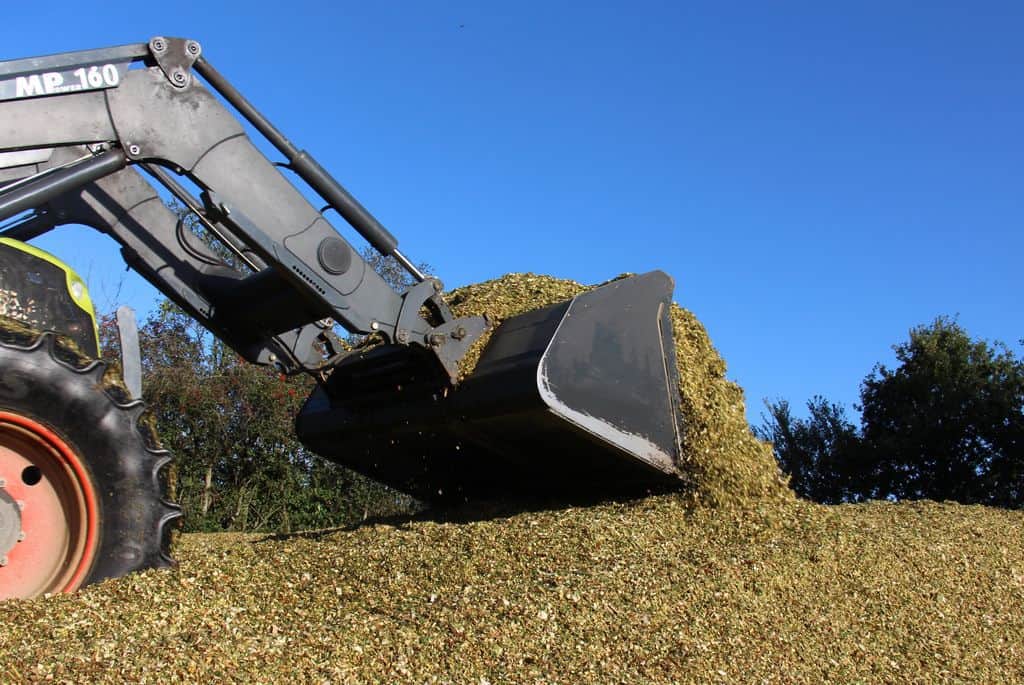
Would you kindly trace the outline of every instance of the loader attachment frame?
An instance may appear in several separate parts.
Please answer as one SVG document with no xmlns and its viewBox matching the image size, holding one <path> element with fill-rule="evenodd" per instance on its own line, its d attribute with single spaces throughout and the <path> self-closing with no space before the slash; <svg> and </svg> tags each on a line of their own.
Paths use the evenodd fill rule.
<svg viewBox="0 0 1024 685">
<path fill-rule="evenodd" d="M 496 328 L 473 373 L 453 391 L 439 394 L 429 377 L 411 375 L 407 368 L 419 368 L 408 349 L 384 346 L 348 360 L 305 404 L 296 422 L 298 437 L 315 451 L 425 500 L 452 501 L 500 496 L 638 493 L 679 486 L 683 429 L 679 421 L 679 385 L 669 313 L 673 282 L 664 272 L 653 272 L 618 280 L 575 297 L 504 321 Z M 381 395 L 378 389 L 400 385 L 402 390 Z"/>
<path fill-rule="evenodd" d="M 158 37 L 146 43 L 0 63 L 0 184 L 0 222 L 33 208 L 37 213 L 3 232 L 6 237 L 27 240 L 59 224 L 80 223 L 99 229 L 121 243 L 124 259 L 151 283 L 251 362 L 276 365 L 287 373 L 323 373 L 343 356 L 341 344 L 331 330 L 334 321 L 353 334 L 377 334 L 387 340 L 425 347 L 451 378 L 459 358 L 486 327 L 482 319 L 456 321 L 440 297 L 441 283 L 421 274 L 398 248 L 398 241 L 309 154 L 297 148 L 206 61 L 196 40 Z M 423 287 L 396 293 L 277 167 L 289 168 L 382 254 L 397 259 Z M 226 259 L 184 234 L 181 217 L 169 210 L 142 172 L 186 206 L 233 257 Z M 276 166 L 249 140 L 236 117 L 195 76 L 199 75 L 287 158 Z M 449 334 L 457 328 L 467 333 L 458 340 Z M 422 306 L 431 311 L 431 322 L 420 315 Z M 186 189 L 188 184 L 201 189 L 198 198 Z"/>
<path fill-rule="evenodd" d="M 299 438 L 317 453 L 428 499 L 475 497 L 507 492 L 644 489 L 679 483 L 681 431 L 677 401 L 678 383 L 668 316 L 673 284 L 661 271 L 620 280 L 562 303 L 510 319 L 497 328 L 474 373 L 458 384 L 460 360 L 491 325 L 483 316 L 456 317 L 444 301 L 441 282 L 424 274 L 398 249 L 398 240 L 307 152 L 295 146 L 208 62 L 198 41 L 157 36 L 146 43 L 0 62 L 0 237 L 27 242 L 61 224 L 89 225 L 118 241 L 125 262 L 248 361 L 314 377 L 319 383 L 296 422 Z M 398 291 L 385 281 L 323 214 L 334 210 L 377 251 L 401 264 L 413 284 Z M 273 163 L 247 135 L 239 115 L 285 158 Z M 336 325 L 379 344 L 351 349 L 334 330 Z M 306 198 L 311 192 L 323 199 L 321 210 Z M 167 196 L 181 204 L 178 212 L 167 207 Z"/>
</svg>

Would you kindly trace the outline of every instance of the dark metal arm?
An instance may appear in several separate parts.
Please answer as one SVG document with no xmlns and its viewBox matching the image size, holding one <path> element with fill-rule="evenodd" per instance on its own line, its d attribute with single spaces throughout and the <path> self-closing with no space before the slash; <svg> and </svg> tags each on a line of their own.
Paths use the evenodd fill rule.
<svg viewBox="0 0 1024 685">
<path fill-rule="evenodd" d="M 37 149 L 65 151 L 36 166 L 37 174 L 14 186 L 0 187 L 0 220 L 30 207 L 47 210 L 54 223 L 80 222 L 107 232 L 122 244 L 125 259 L 153 284 L 253 362 L 279 364 L 288 371 L 319 369 L 322 362 L 312 350 L 325 319 L 333 319 L 353 333 L 378 332 L 390 341 L 429 348 L 453 379 L 457 361 L 486 325 L 481 319 L 464 320 L 459 326 L 469 334 L 457 339 L 447 334 L 454 323 L 432 288 L 396 293 L 264 155 L 248 139 L 236 118 L 187 71 L 193 66 L 288 157 L 290 166 L 378 249 L 409 265 L 393 236 L 305 152 L 294 147 L 202 58 L 196 42 L 161 38 L 149 42 L 148 55 L 136 45 L 0 64 L 0 152 Z M 201 199 L 184 197 L 228 248 L 243 256 L 252 273 L 217 263 L 215 255 L 199 253 L 183 234 L 177 218 L 133 169 L 117 170 L 125 164 L 145 166 L 179 197 L 188 192 L 165 169 L 183 175 L 203 191 Z M 47 174 L 45 170 L 91 150 L 108 150 L 80 164 Z M 441 320 L 436 327 L 419 315 L 420 306 L 431 301 Z M 119 61 L 144 59 L 149 67 L 131 70 Z"/>
<path fill-rule="evenodd" d="M 127 162 L 121 150 L 111 150 L 67 167 L 59 169 L 47 174 L 40 174 L 39 177 L 6 189 L 0 196 L 0 222 L 57 197 L 66 192 L 76 190 L 86 184 L 104 177 L 126 166 Z"/>
</svg>

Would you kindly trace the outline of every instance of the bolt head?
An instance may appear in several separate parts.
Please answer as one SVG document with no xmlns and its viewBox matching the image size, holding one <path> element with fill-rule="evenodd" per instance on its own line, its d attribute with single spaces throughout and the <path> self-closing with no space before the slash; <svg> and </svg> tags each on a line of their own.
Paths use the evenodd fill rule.
<svg viewBox="0 0 1024 685">
<path fill-rule="evenodd" d="M 172 78 L 176 84 L 184 84 L 186 80 L 186 76 L 184 72 L 177 70 L 172 73 Z"/>
<path fill-rule="evenodd" d="M 3 567 L 8 565 L 9 561 L 7 556 L 0 556 L 0 567 Z"/>
<path fill-rule="evenodd" d="M 161 52 L 165 51 L 167 46 L 165 40 L 161 37 L 154 37 L 150 42 L 150 47 L 152 51 L 157 52 Z"/>
<path fill-rule="evenodd" d="M 136 156 L 141 153 L 141 149 L 137 144 L 132 144 L 128 146 L 128 151 L 132 156 Z"/>
<path fill-rule="evenodd" d="M 190 54 L 194 55 L 198 55 L 201 49 L 199 43 L 189 40 L 186 44 L 186 49 Z"/>
<path fill-rule="evenodd" d="M 0 478 L 0 488 L 2 488 L 6 487 L 6 480 L 2 478 Z"/>
</svg>

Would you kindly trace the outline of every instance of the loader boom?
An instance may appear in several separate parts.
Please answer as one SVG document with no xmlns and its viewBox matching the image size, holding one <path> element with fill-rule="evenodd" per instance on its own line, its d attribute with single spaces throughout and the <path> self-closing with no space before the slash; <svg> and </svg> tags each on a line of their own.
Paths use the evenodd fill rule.
<svg viewBox="0 0 1024 685">
<path fill-rule="evenodd" d="M 319 383 L 295 422 L 299 438 L 316 452 L 419 496 L 442 499 L 516 491 L 617 490 L 679 484 L 681 431 L 669 309 L 674 282 L 660 271 L 620 280 L 555 306 L 516 317 L 495 328 L 482 316 L 455 317 L 443 298 L 441 282 L 423 275 L 398 248 L 398 240 L 307 152 L 296 147 L 209 63 L 197 41 L 157 36 L 147 43 L 0 62 L 0 236 L 26 242 L 61 224 L 86 224 L 117 240 L 126 263 L 250 362 L 314 376 Z M 414 284 L 397 293 L 323 215 L 331 208 L 381 254 L 396 259 Z M 473 344 L 487 331 L 493 334 L 475 373 L 458 384 L 459 364 Z M 350 349 L 334 331 L 336 323 L 352 334 L 375 335 L 379 346 Z M 241 116 L 285 158 L 273 163 L 247 135 Z M 309 190 L 323 199 L 323 210 L 309 202 Z M 555 464 L 544 452 L 553 448 L 563 457 Z M 180 203 L 180 212 L 168 208 L 167 196 Z"/>
<path fill-rule="evenodd" d="M 145 44 L 0 63 L 0 180 L 17 181 L 0 190 L 0 222 L 34 207 L 37 214 L 5 231 L 4 236 L 26 240 L 62 223 L 84 223 L 108 234 L 120 243 L 127 263 L 251 362 L 276 365 L 286 372 L 323 372 L 341 352 L 326 320 L 336 321 L 354 334 L 376 333 L 387 340 L 429 348 L 450 376 L 460 355 L 485 328 L 482 319 L 456 321 L 440 298 L 440 284 L 423 276 L 398 249 L 398 241 L 307 153 L 296 148 L 204 59 L 196 41 L 158 37 Z M 422 284 L 398 295 L 361 257 L 355 249 L 249 139 L 236 117 L 194 76 L 200 74 L 287 158 L 284 165 L 303 179 L 382 254 L 396 258 Z M 180 217 L 168 209 L 143 172 L 192 211 L 234 259 L 224 259 L 184 233 Z M 423 305 L 433 310 L 433 325 L 419 314 Z M 186 188 L 186 183 L 202 189 L 196 198 Z"/>
</svg>

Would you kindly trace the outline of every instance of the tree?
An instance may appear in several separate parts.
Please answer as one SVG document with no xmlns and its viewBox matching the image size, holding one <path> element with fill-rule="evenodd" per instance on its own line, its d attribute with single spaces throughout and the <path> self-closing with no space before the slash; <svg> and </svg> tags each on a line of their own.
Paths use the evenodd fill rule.
<svg viewBox="0 0 1024 685">
<path fill-rule="evenodd" d="M 314 383 L 307 375 L 286 378 L 271 369 L 249 364 L 173 303 L 165 300 L 140 330 L 144 395 L 164 444 L 176 456 L 171 479 L 176 499 L 184 506 L 186 530 L 287 530 L 349 524 L 367 516 L 412 512 L 419 506 L 413 499 L 343 467 L 317 457 L 304 448 L 294 436 L 293 422 Z M 394 258 L 384 257 L 367 247 L 361 256 L 396 290 L 401 291 L 415 282 Z M 171 209 L 181 216 L 186 226 L 227 264 L 236 264 L 233 253 L 205 230 L 186 208 L 172 203 Z M 101 320 L 101 338 L 107 359 L 116 364 L 119 358 L 116 328 L 112 315 Z M 420 271 L 430 271 L 427 265 L 419 264 Z"/>
<path fill-rule="evenodd" d="M 314 456 L 294 436 L 293 421 L 314 382 L 306 376 L 286 378 L 269 368 L 249 364 L 175 305 L 165 301 L 140 331 L 144 377 L 144 395 L 156 419 L 161 439 L 176 457 L 176 497 L 186 511 L 185 530 L 264 530 L 285 531 L 350 524 L 366 516 L 406 512 L 414 506 L 414 501 L 352 471 Z"/>
<path fill-rule="evenodd" d="M 973 341 L 955 320 L 942 316 L 929 325 L 911 329 L 909 341 L 894 346 L 899 365 L 892 369 L 879 364 L 861 385 L 861 400 L 864 467 L 870 468 L 871 497 L 950 499 L 968 503 L 987 503 L 1015 506 L 1024 505 L 1024 365 L 1004 344 Z"/>
<path fill-rule="evenodd" d="M 772 443 L 775 455 L 781 469 L 790 476 L 790 485 L 799 496 L 821 502 L 835 503 L 860 499 L 862 490 L 856 474 L 850 468 L 859 444 L 856 428 L 846 417 L 844 408 L 817 395 L 807 403 L 809 419 L 793 418 L 788 401 L 765 402 L 768 416 L 762 415 L 763 425 L 753 430 L 757 436 Z"/>
<path fill-rule="evenodd" d="M 415 279 L 409 273 L 394 257 L 382 255 L 372 247 L 368 246 L 360 249 L 360 254 L 364 261 L 384 279 L 396 291 L 401 292 L 416 283 Z M 421 262 L 416 265 L 421 272 L 425 274 L 433 273 L 430 265 Z"/>
<path fill-rule="evenodd" d="M 878 364 L 861 384 L 860 430 L 846 420 L 843 409 L 818 396 L 808 403 L 809 419 L 795 419 L 786 400 L 766 404 L 769 414 L 755 434 L 772 442 L 780 467 L 791 476 L 792 487 L 800 495 L 822 502 L 858 501 L 864 499 L 930 499 L 1024 507 L 1024 364 L 1004 344 L 973 340 L 955 320 L 940 316 L 932 324 L 911 329 L 908 341 L 893 346 L 898 364 L 893 368 Z"/>
<path fill-rule="evenodd" d="M 272 526 L 290 528 L 288 490 L 296 485 L 288 466 L 288 456 L 293 450 L 288 411 L 298 409 L 296 395 L 304 395 L 303 388 L 281 384 L 267 370 L 246 365 L 229 348 L 211 337 L 180 309 L 166 301 L 140 332 L 144 371 L 144 392 L 157 421 L 161 436 L 178 460 L 177 496 L 190 515 L 187 524 L 194 529 L 248 529 Z M 260 500 L 269 495 L 268 489 L 275 489 L 279 507 L 261 506 Z"/>
</svg>

